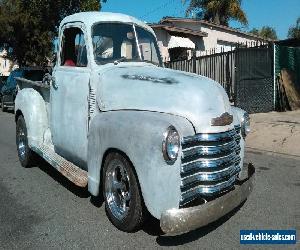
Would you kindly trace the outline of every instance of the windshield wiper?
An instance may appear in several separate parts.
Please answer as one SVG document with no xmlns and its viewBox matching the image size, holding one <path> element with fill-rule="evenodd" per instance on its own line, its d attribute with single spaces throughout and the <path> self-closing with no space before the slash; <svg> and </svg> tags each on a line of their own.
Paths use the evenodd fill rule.
<svg viewBox="0 0 300 250">
<path fill-rule="evenodd" d="M 125 57 L 121 57 L 121 58 L 114 61 L 114 64 L 117 65 L 121 62 L 125 61 L 127 58 Z"/>
<path fill-rule="evenodd" d="M 156 63 L 152 61 L 148 60 L 143 60 L 143 62 L 151 63 L 152 64 L 159 67 L 161 65 L 158 63 Z"/>
</svg>

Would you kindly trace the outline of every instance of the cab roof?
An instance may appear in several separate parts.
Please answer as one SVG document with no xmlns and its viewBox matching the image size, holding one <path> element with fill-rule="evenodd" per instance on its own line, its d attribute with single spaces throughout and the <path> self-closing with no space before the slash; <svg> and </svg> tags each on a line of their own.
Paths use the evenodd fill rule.
<svg viewBox="0 0 300 250">
<path fill-rule="evenodd" d="M 99 12 L 96 11 L 92 12 L 82 12 L 78 13 L 65 17 L 62 21 L 60 25 L 60 27 L 68 23 L 76 22 L 80 22 L 84 23 L 87 28 L 91 27 L 94 24 L 100 22 L 116 22 L 129 23 L 133 23 L 144 28 L 144 29 L 148 30 L 154 34 L 154 31 L 145 23 L 131 16 L 119 13 L 103 12 Z"/>
</svg>

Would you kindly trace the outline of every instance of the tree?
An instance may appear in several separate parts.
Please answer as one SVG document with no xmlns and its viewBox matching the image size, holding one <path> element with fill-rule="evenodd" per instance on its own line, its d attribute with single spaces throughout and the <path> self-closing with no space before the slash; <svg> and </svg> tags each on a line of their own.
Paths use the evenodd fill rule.
<svg viewBox="0 0 300 250">
<path fill-rule="evenodd" d="M 260 32 L 257 28 L 254 28 L 248 32 L 252 34 L 254 35 L 259 36 L 260 36 Z"/>
<path fill-rule="evenodd" d="M 298 17 L 298 19 L 296 21 L 296 25 L 289 28 L 288 34 L 288 38 L 295 38 L 300 39 L 300 17 Z"/>
<path fill-rule="evenodd" d="M 189 15 L 193 12 L 196 12 L 197 17 L 214 23 L 223 25 L 228 26 L 230 20 L 235 20 L 247 26 L 248 22 L 245 12 L 242 9 L 241 4 L 242 0 L 190 0 L 190 1 L 187 11 L 186 9 L 186 14 Z M 184 4 L 187 0 L 182 1 L 184 2 Z"/>
<path fill-rule="evenodd" d="M 266 39 L 277 40 L 277 34 L 274 28 L 267 26 L 263 26 L 260 30 L 256 28 L 253 28 L 249 33 L 259 36 Z"/>
<path fill-rule="evenodd" d="M 16 60 L 20 66 L 31 65 L 42 65 L 46 63 L 53 50 L 53 40 L 57 35 L 58 28 L 60 21 L 66 16 L 81 11 L 96 10 L 100 10 L 101 6 L 101 2 L 97 0 L 59 0 L 55 1 L 49 0 L 2 0 L 0 3 L 0 42 L 2 47 L 4 44 L 8 47 L 12 48 L 12 59 Z"/>
</svg>

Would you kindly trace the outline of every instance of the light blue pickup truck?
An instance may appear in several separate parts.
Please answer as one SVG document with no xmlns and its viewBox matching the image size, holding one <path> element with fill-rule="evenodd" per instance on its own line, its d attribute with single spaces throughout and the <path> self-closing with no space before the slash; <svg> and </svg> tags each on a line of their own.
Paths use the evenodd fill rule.
<svg viewBox="0 0 300 250">
<path fill-rule="evenodd" d="M 142 225 L 148 212 L 160 221 L 162 230 L 167 234 L 176 235 L 198 228 L 218 219 L 246 200 L 253 187 L 252 181 L 255 170 L 253 165 L 244 163 L 244 150 L 245 138 L 249 132 L 249 116 L 245 111 L 231 106 L 224 89 L 217 83 L 205 77 L 164 68 L 157 43 L 156 37 L 152 29 L 144 23 L 128 15 L 109 13 L 87 12 L 66 17 L 60 24 L 59 33 L 59 47 L 56 64 L 51 75 L 47 75 L 38 82 L 18 77 L 18 92 L 15 103 L 16 139 L 20 162 L 25 167 L 32 165 L 37 153 L 71 181 L 82 187 L 87 186 L 92 196 L 103 195 L 108 216 L 113 224 L 121 230 L 129 232 L 139 229 Z"/>
</svg>

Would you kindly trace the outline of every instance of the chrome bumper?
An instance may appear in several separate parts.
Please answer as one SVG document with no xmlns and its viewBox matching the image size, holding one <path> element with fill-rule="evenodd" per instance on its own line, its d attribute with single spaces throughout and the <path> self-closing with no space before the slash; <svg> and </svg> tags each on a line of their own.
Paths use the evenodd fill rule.
<svg viewBox="0 0 300 250">
<path fill-rule="evenodd" d="M 201 227 L 206 225 L 220 218 L 231 211 L 238 206 L 245 200 L 247 199 L 253 188 L 253 182 L 255 170 L 254 166 L 250 163 L 248 166 L 248 174 L 247 178 L 238 181 L 236 185 L 234 190 L 210 202 L 208 202 L 202 205 L 188 208 L 176 209 L 170 209 L 163 213 L 160 222 L 161 230 L 168 235 L 177 235 L 182 234 Z"/>
</svg>

